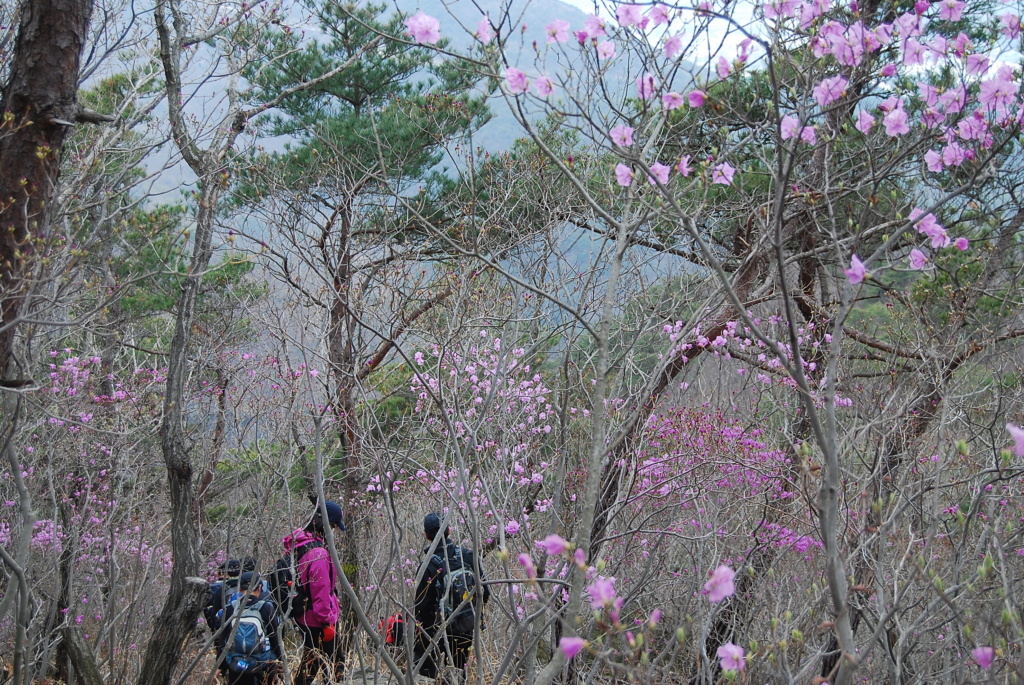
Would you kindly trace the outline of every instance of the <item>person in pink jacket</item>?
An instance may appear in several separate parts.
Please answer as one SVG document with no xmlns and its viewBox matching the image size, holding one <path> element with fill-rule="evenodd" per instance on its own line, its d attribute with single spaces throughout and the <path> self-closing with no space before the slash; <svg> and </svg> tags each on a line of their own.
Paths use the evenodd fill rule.
<svg viewBox="0 0 1024 685">
<path fill-rule="evenodd" d="M 287 554 L 296 554 L 297 580 L 305 600 L 304 611 L 292 616 L 303 637 L 302 656 L 293 680 L 294 685 L 309 685 L 315 681 L 323 667 L 333 664 L 334 682 L 340 682 L 344 672 L 345 657 L 337 638 L 337 627 L 340 611 L 336 587 L 339 574 L 324 543 L 324 522 L 318 505 L 309 523 L 282 540 Z M 327 501 L 326 506 L 329 525 L 339 532 L 345 531 L 341 507 L 333 501 Z"/>
</svg>

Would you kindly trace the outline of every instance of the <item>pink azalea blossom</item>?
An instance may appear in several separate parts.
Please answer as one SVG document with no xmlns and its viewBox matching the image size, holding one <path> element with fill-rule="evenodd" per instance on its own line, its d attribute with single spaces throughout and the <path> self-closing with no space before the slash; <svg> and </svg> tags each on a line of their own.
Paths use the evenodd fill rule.
<svg viewBox="0 0 1024 685">
<path fill-rule="evenodd" d="M 536 546 L 541 549 L 550 556 L 557 556 L 562 554 L 570 548 L 570 543 L 560 536 L 556 534 L 552 534 L 547 536 L 544 540 L 535 541 Z"/>
<path fill-rule="evenodd" d="M 658 27 L 657 26 L 670 23 L 671 17 L 667 8 L 663 5 L 655 3 L 647 13 L 648 18 L 651 20 L 652 26 Z"/>
<path fill-rule="evenodd" d="M 589 595 L 591 607 L 595 609 L 599 609 L 603 607 L 610 607 L 614 605 L 616 598 L 616 592 L 614 586 L 614 579 L 602 576 L 598 576 L 594 580 L 586 589 L 587 594 Z"/>
<path fill-rule="evenodd" d="M 610 41 L 603 41 L 597 45 L 597 53 L 600 59 L 610 59 L 616 55 L 616 46 L 614 42 Z"/>
<path fill-rule="evenodd" d="M 620 26 L 624 28 L 635 26 L 641 29 L 645 29 L 649 22 L 649 18 L 643 15 L 641 6 L 633 4 L 627 4 L 623 5 L 619 5 L 616 10 L 616 19 Z"/>
<path fill-rule="evenodd" d="M 927 257 L 922 251 L 917 248 L 912 248 L 909 259 L 910 268 L 914 270 L 920 270 L 924 268 L 927 262 Z"/>
<path fill-rule="evenodd" d="M 719 57 L 716 64 L 716 71 L 720 79 L 726 79 L 732 72 L 732 65 L 723 57 Z"/>
<path fill-rule="evenodd" d="M 716 655 L 720 660 L 722 669 L 729 671 L 742 671 L 745 667 L 745 652 L 743 648 L 730 642 L 718 648 Z"/>
<path fill-rule="evenodd" d="M 630 167 L 624 164 L 620 163 L 615 166 L 615 174 L 617 183 L 621 186 L 628 187 L 632 184 L 632 171 Z"/>
<path fill-rule="evenodd" d="M 931 240 L 931 247 L 934 249 L 939 249 L 947 247 L 952 243 L 945 228 L 940 228 L 928 234 Z"/>
<path fill-rule="evenodd" d="M 802 4 L 797 0 L 771 0 L 762 6 L 763 11 L 766 19 L 787 18 L 794 17 Z"/>
<path fill-rule="evenodd" d="M 697 89 L 690 92 L 687 97 L 689 106 L 693 108 L 699 108 L 704 105 L 707 97 L 706 93 L 701 90 Z"/>
<path fill-rule="evenodd" d="M 513 519 L 506 522 L 505 529 L 506 534 L 511 535 L 517 535 L 520 531 L 520 524 Z"/>
<path fill-rule="evenodd" d="M 930 171 L 938 173 L 942 171 L 944 167 L 943 166 L 942 158 L 940 153 L 934 150 L 929 150 L 924 157 L 927 167 Z"/>
<path fill-rule="evenodd" d="M 547 43 L 556 43 L 567 42 L 569 39 L 569 32 L 570 26 L 569 22 L 561 19 L 555 19 L 545 27 L 545 33 L 547 37 Z"/>
<path fill-rule="evenodd" d="M 514 67 L 508 67 L 505 71 L 505 77 L 509 92 L 513 94 L 518 94 L 525 93 L 529 86 L 529 80 L 525 73 Z"/>
<path fill-rule="evenodd" d="M 554 81 L 548 76 L 539 76 L 534 83 L 534 91 L 539 97 L 546 98 L 554 92 Z"/>
<path fill-rule="evenodd" d="M 651 614 L 648 621 L 648 625 L 652 628 L 656 626 L 660 623 L 662 616 L 662 611 L 659 609 L 654 609 Z"/>
<path fill-rule="evenodd" d="M 957 85 L 951 87 L 939 96 L 939 104 L 946 114 L 955 114 L 961 111 L 966 104 L 967 99 L 966 90 L 963 85 Z"/>
<path fill-rule="evenodd" d="M 968 56 L 966 62 L 966 71 L 969 76 L 974 76 L 979 77 L 984 75 L 988 70 L 990 65 L 990 61 L 988 57 L 982 54 L 975 53 Z"/>
<path fill-rule="evenodd" d="M 964 163 L 967 159 L 967 150 L 961 145 L 954 141 L 943 148 L 942 155 L 942 161 L 947 166 L 957 167 Z"/>
<path fill-rule="evenodd" d="M 688 177 L 692 170 L 693 169 L 689 165 L 691 159 L 691 155 L 684 155 L 679 162 L 677 166 L 677 171 L 684 177 Z"/>
<path fill-rule="evenodd" d="M 609 135 L 613 143 L 622 147 L 627 147 L 632 145 L 634 141 L 633 136 L 634 132 L 633 128 L 624 124 L 619 124 L 610 130 Z"/>
<path fill-rule="evenodd" d="M 403 22 L 407 29 L 408 34 L 418 43 L 432 45 L 440 41 L 439 25 L 439 21 L 436 19 L 427 15 L 420 11 Z"/>
<path fill-rule="evenodd" d="M 825 107 L 834 102 L 844 95 L 848 86 L 848 80 L 844 77 L 840 75 L 824 79 L 814 87 L 813 92 L 815 99 L 821 107 Z"/>
<path fill-rule="evenodd" d="M 673 91 L 666 93 L 662 96 L 663 107 L 668 111 L 676 109 L 682 106 L 686 101 L 683 95 Z"/>
<path fill-rule="evenodd" d="M 650 166 L 650 174 L 648 177 L 649 184 L 653 185 L 657 182 L 663 185 L 667 184 L 669 179 L 670 167 L 660 163 L 656 162 Z"/>
<path fill-rule="evenodd" d="M 879 73 L 882 76 L 888 78 L 894 76 L 896 73 L 896 66 L 890 63 L 883 66 Z"/>
<path fill-rule="evenodd" d="M 800 126 L 799 120 L 797 117 L 790 115 L 785 115 L 780 122 L 780 136 L 782 140 L 787 140 L 792 138 L 797 135 L 797 132 Z"/>
<path fill-rule="evenodd" d="M 682 37 L 679 35 L 674 35 L 666 40 L 664 48 L 666 58 L 672 60 L 682 51 Z"/>
<path fill-rule="evenodd" d="M 927 83 L 919 82 L 917 85 L 921 97 L 921 101 L 928 107 L 936 107 L 938 100 L 938 90 L 933 86 Z"/>
<path fill-rule="evenodd" d="M 929 213 L 914 224 L 917 231 L 931 238 L 933 248 L 938 249 L 946 247 L 951 243 L 946 230 L 942 225 L 938 223 L 934 214 Z M 911 217 L 912 220 L 916 218 L 912 212 Z M 920 209 L 915 211 L 920 212 Z"/>
<path fill-rule="evenodd" d="M 854 127 L 863 134 L 867 136 L 875 122 L 875 118 L 865 110 L 860 110 Z"/>
<path fill-rule="evenodd" d="M 524 570 L 528 579 L 535 580 L 537 576 L 536 566 L 531 556 L 525 552 L 518 555 L 517 560 L 520 565 Z"/>
<path fill-rule="evenodd" d="M 940 35 L 938 35 L 933 37 L 931 41 L 926 45 L 932 54 L 933 61 L 938 62 L 944 58 L 949 48 L 949 43 L 948 39 Z"/>
<path fill-rule="evenodd" d="M 921 119 L 923 124 L 931 129 L 937 128 L 942 123 L 946 117 L 934 108 L 927 108 L 922 115 Z"/>
<path fill-rule="evenodd" d="M 752 39 L 748 38 L 741 42 L 739 48 L 736 59 L 736 63 L 740 65 L 745 64 L 751 53 L 753 43 Z"/>
<path fill-rule="evenodd" d="M 1012 40 L 1018 38 L 1021 32 L 1021 21 L 1020 16 L 1011 12 L 1007 12 L 999 17 L 1001 25 L 1001 31 L 1003 35 Z"/>
<path fill-rule="evenodd" d="M 483 44 L 487 44 L 493 39 L 494 35 L 488 15 L 484 15 L 478 23 L 475 35 L 478 40 Z"/>
<path fill-rule="evenodd" d="M 855 285 L 860 283 L 864 280 L 866 273 L 866 268 L 855 253 L 851 258 L 851 265 L 849 269 L 844 269 L 844 273 L 847 277 L 850 284 Z"/>
<path fill-rule="evenodd" d="M 806 126 L 801 129 L 800 137 L 801 141 L 809 145 L 814 145 L 816 142 L 816 129 L 811 126 Z"/>
<path fill-rule="evenodd" d="M 608 35 L 607 34 L 605 29 L 606 23 L 604 19 L 591 13 L 584 21 L 583 29 L 589 38 L 596 38 Z"/>
<path fill-rule="evenodd" d="M 1015 442 L 1012 450 L 1015 456 L 1020 457 L 1024 457 L 1024 429 L 1021 428 L 1013 424 L 1007 423 L 1006 428 Z"/>
<path fill-rule="evenodd" d="M 883 124 L 887 135 L 891 137 L 896 137 L 909 133 L 910 129 L 908 121 L 908 114 L 900 107 L 887 113 L 883 118 Z"/>
<path fill-rule="evenodd" d="M 972 650 L 971 654 L 977 664 L 984 670 L 988 670 L 993 662 L 995 654 L 994 648 L 990 646 L 981 646 Z"/>
<path fill-rule="evenodd" d="M 969 241 L 966 237 L 962 236 L 956 239 L 953 244 L 960 251 L 967 251 L 969 248 Z"/>
<path fill-rule="evenodd" d="M 715 166 L 713 170 L 712 179 L 712 184 L 731 185 L 736 169 L 726 162 Z"/>
<path fill-rule="evenodd" d="M 704 586 L 704 592 L 708 597 L 709 601 L 713 603 L 717 603 L 734 594 L 735 590 L 734 580 L 735 572 L 731 567 L 721 565 L 712 572 L 711 576 Z"/>
<path fill-rule="evenodd" d="M 903 67 L 916 67 L 925 63 L 925 55 L 927 51 L 925 44 L 915 38 L 908 38 L 903 45 Z"/>
<path fill-rule="evenodd" d="M 648 72 L 646 72 L 635 80 L 637 96 L 644 100 L 649 100 L 654 96 L 655 90 L 655 80 L 653 75 Z"/>
<path fill-rule="evenodd" d="M 561 637 L 559 643 L 559 649 L 568 660 L 572 659 L 585 647 L 587 643 L 583 638 L 577 637 Z"/>
<path fill-rule="evenodd" d="M 959 0 L 942 0 L 939 4 L 940 10 L 938 18 L 949 21 L 958 21 L 961 19 L 963 12 L 966 7 L 966 3 Z"/>
<path fill-rule="evenodd" d="M 897 17 L 893 23 L 895 28 L 899 31 L 901 37 L 911 37 L 921 35 L 922 29 L 921 16 L 910 13 L 906 13 Z"/>
<path fill-rule="evenodd" d="M 938 230 L 945 230 L 943 226 L 939 224 L 934 214 L 930 213 L 922 215 L 922 210 L 915 208 L 911 215 L 911 220 L 921 217 L 916 223 L 915 227 L 918 232 L 926 235 L 930 235 Z M 916 212 L 917 217 L 913 216 Z"/>
<path fill-rule="evenodd" d="M 986 105 L 988 109 L 1002 112 L 1006 110 L 1012 102 L 1019 89 L 1019 84 L 1002 78 L 1001 75 L 995 78 L 981 81 L 978 96 L 978 101 Z"/>
</svg>

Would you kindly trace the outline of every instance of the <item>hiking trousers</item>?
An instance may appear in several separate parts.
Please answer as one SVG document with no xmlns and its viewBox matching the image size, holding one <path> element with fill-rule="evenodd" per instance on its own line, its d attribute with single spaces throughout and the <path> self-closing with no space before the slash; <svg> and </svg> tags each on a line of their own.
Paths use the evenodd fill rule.
<svg viewBox="0 0 1024 685">
<path fill-rule="evenodd" d="M 272 664 L 252 672 L 240 673 L 236 673 L 227 668 L 225 675 L 228 685 L 273 685 L 278 682 L 278 678 L 280 674 L 280 664 L 276 662 Z"/>
<path fill-rule="evenodd" d="M 473 635 L 455 634 L 445 631 L 444 639 L 439 639 L 436 644 L 432 644 L 436 631 L 435 627 L 423 627 L 417 631 L 414 662 L 418 663 L 423 654 L 428 654 L 419 670 L 419 674 L 431 678 L 437 678 L 439 668 L 447 663 L 450 655 L 452 666 L 464 671 L 472 645 Z"/>
<path fill-rule="evenodd" d="M 303 638 L 301 659 L 293 679 L 293 685 L 311 685 L 322 671 L 327 677 L 323 682 L 341 682 L 344 674 L 345 657 L 340 648 L 340 636 L 336 634 L 333 640 L 327 641 L 323 639 L 323 629 L 296 624 Z"/>
</svg>

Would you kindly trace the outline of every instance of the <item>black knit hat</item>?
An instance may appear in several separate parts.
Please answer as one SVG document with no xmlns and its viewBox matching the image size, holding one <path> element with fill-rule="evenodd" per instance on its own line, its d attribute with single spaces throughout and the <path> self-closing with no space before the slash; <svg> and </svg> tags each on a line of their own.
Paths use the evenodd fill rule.
<svg viewBox="0 0 1024 685">
<path fill-rule="evenodd" d="M 261 583 L 260 575 L 255 572 L 251 571 L 242 573 L 240 577 L 238 586 L 240 590 L 248 590 Z"/>
<path fill-rule="evenodd" d="M 438 534 L 441 528 L 442 518 L 438 513 L 429 513 L 424 519 L 424 532 L 430 539 L 434 539 Z M 451 528 L 446 528 L 445 532 L 445 536 L 447 536 Z"/>
</svg>

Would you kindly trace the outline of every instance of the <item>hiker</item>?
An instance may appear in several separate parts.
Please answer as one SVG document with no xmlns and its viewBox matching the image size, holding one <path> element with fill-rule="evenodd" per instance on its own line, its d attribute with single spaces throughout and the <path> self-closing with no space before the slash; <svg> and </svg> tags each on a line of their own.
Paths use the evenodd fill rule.
<svg viewBox="0 0 1024 685">
<path fill-rule="evenodd" d="M 219 565 L 217 569 L 217 580 L 209 586 L 207 600 L 203 610 L 204 617 L 211 631 L 215 633 L 220 626 L 220 620 L 222 609 L 236 591 L 241 571 L 241 561 L 237 559 L 231 559 Z"/>
<path fill-rule="evenodd" d="M 241 595 L 224 607 L 222 622 L 223 628 L 218 639 L 218 647 L 225 653 L 221 669 L 226 676 L 228 685 L 270 685 L 275 682 L 280 671 L 280 658 L 282 650 L 278 634 L 278 626 L 280 622 L 275 603 L 264 587 L 262 580 L 257 573 L 251 571 L 242 573 L 237 583 Z"/>
<path fill-rule="evenodd" d="M 204 616 L 212 632 L 216 633 L 222 624 L 222 615 L 225 606 L 236 599 L 241 594 L 238 587 L 240 574 L 255 571 L 256 563 L 254 557 L 246 557 L 242 560 L 232 559 L 219 565 L 217 574 L 219 581 L 214 583 L 208 588 L 207 602 L 203 610 Z M 267 589 L 266 583 L 263 589 Z"/>
<path fill-rule="evenodd" d="M 489 598 L 489 590 L 486 586 L 482 568 L 476 567 L 472 550 L 458 546 L 449 539 L 450 527 L 446 527 L 433 552 L 429 548 L 441 531 L 441 517 L 434 512 L 424 518 L 424 533 L 428 544 L 425 553 L 430 555 L 415 594 L 416 639 L 415 644 L 415 663 L 426 655 L 418 674 L 432 679 L 437 677 L 439 666 L 443 666 L 449 656 L 454 667 L 464 671 L 477 625 L 482 628 L 482 606 Z"/>
<path fill-rule="evenodd" d="M 303 638 L 301 659 L 293 681 L 294 685 L 309 685 L 315 681 L 323 666 L 333 666 L 333 681 L 342 680 L 345 656 L 337 638 L 337 627 L 340 611 L 336 587 L 339 574 L 324 543 L 324 521 L 318 504 L 308 524 L 283 539 L 286 555 L 294 555 L 295 563 L 296 606 L 291 607 L 289 615 L 293 618 Z M 326 501 L 328 524 L 340 533 L 345 531 L 341 507 L 333 501 Z"/>
</svg>

